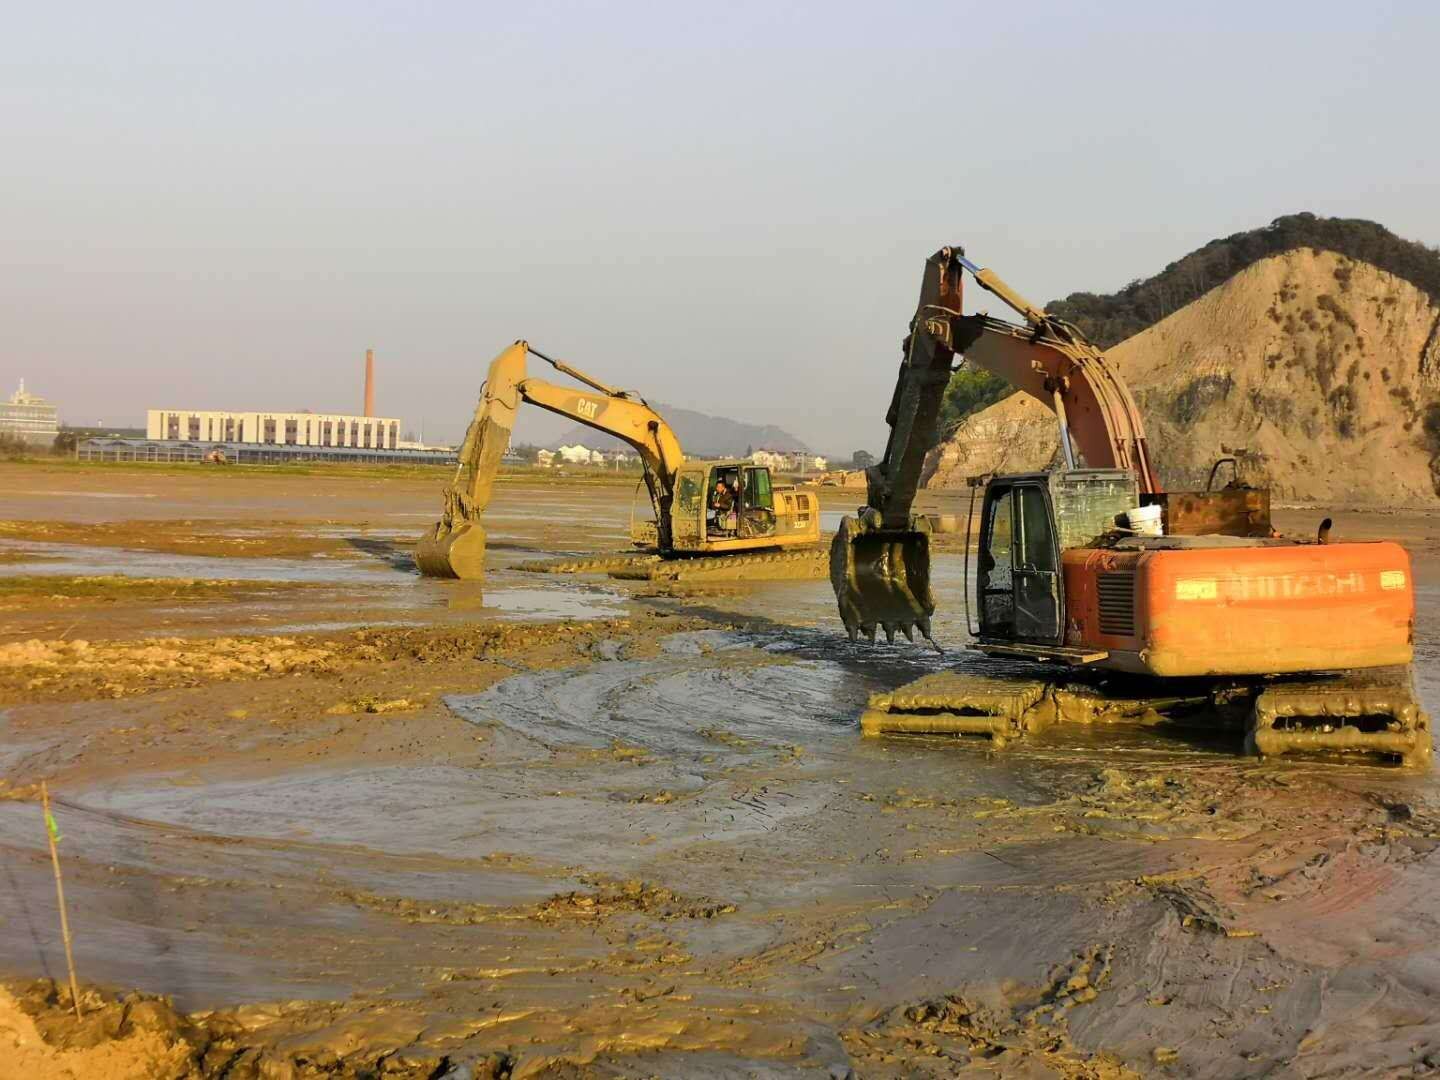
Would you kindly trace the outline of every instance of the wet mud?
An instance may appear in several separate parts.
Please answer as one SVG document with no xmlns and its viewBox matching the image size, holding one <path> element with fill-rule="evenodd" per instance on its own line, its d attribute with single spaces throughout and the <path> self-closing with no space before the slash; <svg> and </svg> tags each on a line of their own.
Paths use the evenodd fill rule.
<svg viewBox="0 0 1440 1080">
<path fill-rule="evenodd" d="M 527 574 L 517 563 L 616 550 L 629 508 L 620 489 L 523 491 L 501 479 L 492 510 L 517 518 L 508 537 L 493 526 L 485 590 L 420 580 L 404 563 L 403 518 L 382 519 L 351 482 L 294 478 L 324 499 L 340 533 L 396 528 L 392 546 L 323 561 L 304 589 L 271 595 L 271 629 L 345 613 L 338 628 L 267 633 L 248 598 L 169 604 L 147 594 L 92 604 L 84 637 L 23 634 L 29 613 L 1 611 L 0 664 L 0 973 L 0 1059 L 30 1075 L 245 1076 L 1230 1076 L 1420 1074 L 1440 1064 L 1440 789 L 1430 771 L 1243 756 L 1243 733 L 1149 724 L 1140 716 L 1042 727 L 997 753 L 988 739 L 861 737 L 866 705 L 919 679 L 979 678 L 997 666 L 954 649 L 965 637 L 963 609 L 941 607 L 933 631 L 947 651 L 848 643 L 825 580 L 693 591 L 666 583 Z M 36 785 L 45 779 L 55 799 L 84 1016 L 71 1013 Z M 198 494 L 155 486 L 148 499 L 87 501 L 85 512 L 209 521 Z M 1440 565 L 1416 558 L 1423 599 L 1416 640 L 1421 698 L 1436 688 L 1439 633 L 1425 599 Z M 231 495 L 294 521 L 302 498 L 286 480 L 228 479 Z M 434 514 L 433 491 L 405 481 L 386 496 L 386 514 Z M 959 558 L 936 558 L 936 593 L 959 589 Z M 567 538 L 543 532 L 567 502 L 579 525 Z M 216 561 L 290 565 L 294 556 L 237 554 Z M 524 504 L 545 499 L 547 523 L 526 531 Z M 37 516 L 56 500 L 32 495 Z"/>
</svg>

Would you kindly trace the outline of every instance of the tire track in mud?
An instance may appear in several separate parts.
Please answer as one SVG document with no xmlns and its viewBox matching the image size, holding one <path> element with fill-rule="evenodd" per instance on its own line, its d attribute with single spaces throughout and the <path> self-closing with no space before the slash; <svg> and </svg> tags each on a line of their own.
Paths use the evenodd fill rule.
<svg viewBox="0 0 1440 1080">
<path fill-rule="evenodd" d="M 837 742 L 850 743 L 858 730 L 855 718 L 868 689 L 837 666 L 754 649 L 741 638 L 715 631 L 667 638 L 661 658 L 516 675 L 479 695 L 446 698 L 446 705 L 470 722 L 499 724 L 551 749 L 629 745 L 695 762 L 733 764 L 763 750 L 773 751 L 796 745 L 817 751 Z"/>
</svg>

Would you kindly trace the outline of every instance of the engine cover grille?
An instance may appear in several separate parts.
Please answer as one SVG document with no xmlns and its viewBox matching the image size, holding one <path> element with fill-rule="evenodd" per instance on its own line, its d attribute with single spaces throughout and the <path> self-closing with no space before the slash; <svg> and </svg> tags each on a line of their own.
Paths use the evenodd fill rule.
<svg viewBox="0 0 1440 1080">
<path fill-rule="evenodd" d="M 1130 572 L 1102 572 L 1097 575 L 1097 588 L 1099 611 L 1099 628 L 1102 633 L 1109 635 L 1133 637 L 1135 633 L 1134 602 L 1134 574 Z"/>
</svg>

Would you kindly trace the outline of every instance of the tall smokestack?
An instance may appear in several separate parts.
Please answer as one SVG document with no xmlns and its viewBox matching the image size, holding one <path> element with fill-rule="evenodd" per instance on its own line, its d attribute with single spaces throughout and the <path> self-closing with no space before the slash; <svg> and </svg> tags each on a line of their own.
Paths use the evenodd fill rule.
<svg viewBox="0 0 1440 1080">
<path fill-rule="evenodd" d="M 364 408 L 363 415 L 367 417 L 375 416 L 374 393 L 374 349 L 366 349 L 364 400 Z"/>
</svg>

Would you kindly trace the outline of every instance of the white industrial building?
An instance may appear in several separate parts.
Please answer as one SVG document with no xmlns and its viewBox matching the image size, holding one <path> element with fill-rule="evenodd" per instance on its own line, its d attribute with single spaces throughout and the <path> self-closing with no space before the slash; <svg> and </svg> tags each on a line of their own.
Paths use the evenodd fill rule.
<svg viewBox="0 0 1440 1080">
<path fill-rule="evenodd" d="M 600 451 L 594 451 L 581 444 L 560 446 L 556 452 L 563 461 L 568 464 L 604 464 L 604 458 Z"/>
<path fill-rule="evenodd" d="M 0 434 L 20 439 L 31 445 L 51 445 L 59 433 L 58 410 L 52 403 L 37 395 L 27 392 L 22 378 L 16 392 L 4 403 L 0 403 Z"/>
<path fill-rule="evenodd" d="M 395 418 L 301 412 L 295 413 L 197 411 L 151 409 L 147 411 L 147 439 L 282 446 L 335 447 L 394 450 L 400 447 L 400 420 Z"/>
<path fill-rule="evenodd" d="M 768 467 L 776 471 L 795 472 L 824 471 L 829 463 L 824 456 L 811 454 L 807 451 L 778 451 L 762 448 L 752 452 L 749 459 L 752 463 Z"/>
</svg>

